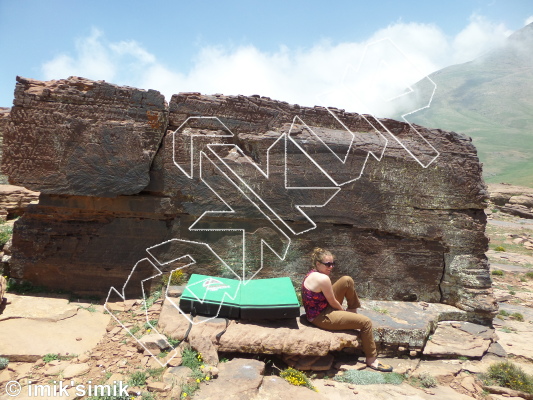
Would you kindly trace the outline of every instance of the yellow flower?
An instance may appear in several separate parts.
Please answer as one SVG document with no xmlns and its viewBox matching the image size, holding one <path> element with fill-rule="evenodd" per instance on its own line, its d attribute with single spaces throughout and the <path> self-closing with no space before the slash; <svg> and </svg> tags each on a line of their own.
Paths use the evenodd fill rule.
<svg viewBox="0 0 533 400">
<path fill-rule="evenodd" d="M 200 383 L 200 379 L 196 379 L 196 382 L 199 383 Z"/>
<path fill-rule="evenodd" d="M 210 377 L 208 376 L 204 379 L 206 380 L 210 380 Z"/>
</svg>

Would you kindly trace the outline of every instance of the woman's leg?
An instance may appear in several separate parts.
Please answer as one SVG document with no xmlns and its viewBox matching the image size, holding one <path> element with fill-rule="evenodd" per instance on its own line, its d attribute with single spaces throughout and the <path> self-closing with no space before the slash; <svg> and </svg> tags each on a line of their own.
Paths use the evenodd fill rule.
<svg viewBox="0 0 533 400">
<path fill-rule="evenodd" d="M 312 321 L 313 324 L 323 329 L 330 330 L 344 330 L 355 329 L 359 330 L 363 349 L 367 360 L 367 364 L 372 364 L 375 360 L 377 356 L 376 346 L 373 338 L 372 321 L 367 317 L 360 314 L 345 311 L 335 310 L 328 306 L 328 307 Z"/>
<path fill-rule="evenodd" d="M 360 308 L 361 304 L 355 289 L 354 282 L 352 278 L 348 276 L 343 276 L 337 281 L 333 284 L 333 291 L 336 299 L 342 304 L 345 297 L 348 304 L 348 309 L 353 309 Z"/>
</svg>

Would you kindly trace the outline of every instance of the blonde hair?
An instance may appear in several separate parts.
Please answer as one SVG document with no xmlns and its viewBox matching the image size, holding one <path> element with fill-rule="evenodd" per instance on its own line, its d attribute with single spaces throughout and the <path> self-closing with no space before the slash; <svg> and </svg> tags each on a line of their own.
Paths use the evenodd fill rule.
<svg viewBox="0 0 533 400">
<path fill-rule="evenodd" d="M 335 261 L 335 258 L 331 252 L 327 250 L 317 247 L 313 250 L 311 257 L 312 259 L 312 265 L 313 269 L 316 265 L 316 261 L 321 262 L 324 256 L 331 256 Z"/>
</svg>

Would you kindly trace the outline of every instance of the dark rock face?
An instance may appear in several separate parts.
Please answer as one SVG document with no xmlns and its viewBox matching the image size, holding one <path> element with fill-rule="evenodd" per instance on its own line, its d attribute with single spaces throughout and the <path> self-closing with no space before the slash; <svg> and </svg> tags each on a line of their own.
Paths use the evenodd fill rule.
<svg viewBox="0 0 533 400">
<path fill-rule="evenodd" d="M 3 148 L 3 134 L 7 129 L 9 122 L 10 109 L 8 108 L 0 107 L 0 162 L 2 158 Z M 0 184 L 7 184 L 8 182 L 7 177 L 4 175 L 0 173 Z"/>
<path fill-rule="evenodd" d="M 487 240 L 484 234 L 486 192 L 476 151 L 469 138 L 454 133 L 416 127 L 418 134 L 408 124 L 392 120 L 380 120 L 335 109 L 305 108 L 256 96 L 248 97 L 205 96 L 194 93 L 174 94 L 167 111 L 159 94 L 114 86 L 105 83 L 72 79 L 48 83 L 18 79 L 12 128 L 8 130 L 3 167 L 12 182 L 43 192 L 39 205 L 31 207 L 14 228 L 12 274 L 49 286 L 105 294 L 111 285 L 121 287 L 136 262 L 148 256 L 147 249 L 152 246 L 150 261 L 138 276 L 150 276 L 152 264 L 168 271 L 183 264 L 184 249 L 196 248 L 195 264 L 185 270 L 190 272 L 251 278 L 289 276 L 299 283 L 310 266 L 308 254 L 316 246 L 330 249 L 339 260 L 333 278 L 351 274 L 362 297 L 386 300 L 442 302 L 468 311 L 472 320 L 488 321 L 496 310 L 486 256 Z M 22 151 L 35 145 L 35 125 L 56 145 L 46 147 L 48 164 L 40 153 Z M 106 124 L 120 125 L 120 116 L 128 123 L 123 136 L 140 138 L 133 147 L 128 140 L 116 140 Z M 92 117 L 102 128 L 94 131 L 91 125 L 75 125 L 86 116 L 86 98 L 90 98 Z M 206 243 L 225 262 L 220 262 L 199 243 Z M 142 168 L 133 161 L 133 155 L 145 154 Z M 99 168 L 84 168 L 98 157 Z M 131 179 L 149 171 L 150 179 Z M 95 135 L 99 137 L 89 148 L 83 147 Z M 102 98 L 90 93 L 107 93 Z"/>
<path fill-rule="evenodd" d="M 4 134 L 3 172 L 10 177 L 10 183 L 48 194 L 103 196 L 112 197 L 123 194 L 136 194 L 148 184 L 150 165 L 166 128 L 167 120 L 164 97 L 154 90 L 146 91 L 73 77 L 66 80 L 43 82 L 18 77 L 15 92 L 15 102 L 10 114 L 12 123 Z"/>
</svg>

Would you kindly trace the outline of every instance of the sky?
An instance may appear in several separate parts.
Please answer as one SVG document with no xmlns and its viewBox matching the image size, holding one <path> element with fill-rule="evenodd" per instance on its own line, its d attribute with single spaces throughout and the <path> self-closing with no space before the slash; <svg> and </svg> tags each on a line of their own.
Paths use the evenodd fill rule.
<svg viewBox="0 0 533 400">
<path fill-rule="evenodd" d="M 469 61 L 502 44 L 511 33 L 533 21 L 533 1 L 529 0 L 365 1 L 278 1 L 189 1 L 169 0 L 149 1 L 93 0 L 0 0 L 0 107 L 11 107 L 17 75 L 40 80 L 63 79 L 73 75 L 117 84 L 159 90 L 169 101 L 172 94 L 191 91 L 205 94 L 248 95 L 256 94 L 306 106 L 327 105 L 359 112 L 388 113 L 387 101 L 408 92 L 409 85 L 446 66 Z"/>
</svg>

